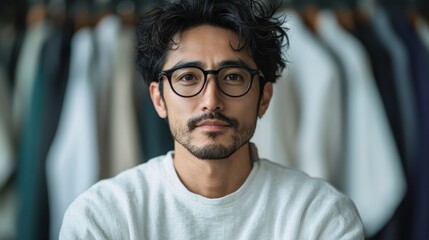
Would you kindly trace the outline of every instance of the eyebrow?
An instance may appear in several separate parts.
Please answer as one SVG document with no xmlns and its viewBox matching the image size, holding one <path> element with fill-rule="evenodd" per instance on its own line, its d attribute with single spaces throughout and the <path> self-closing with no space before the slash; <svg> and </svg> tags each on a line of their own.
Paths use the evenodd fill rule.
<svg viewBox="0 0 429 240">
<path fill-rule="evenodd" d="M 187 61 L 181 60 L 178 62 L 169 69 L 187 67 L 198 67 L 202 68 L 204 67 L 204 63 L 200 61 Z M 249 68 L 252 68 L 247 63 L 240 59 L 230 59 L 220 62 L 218 68 L 226 66 L 241 66 Z"/>
</svg>

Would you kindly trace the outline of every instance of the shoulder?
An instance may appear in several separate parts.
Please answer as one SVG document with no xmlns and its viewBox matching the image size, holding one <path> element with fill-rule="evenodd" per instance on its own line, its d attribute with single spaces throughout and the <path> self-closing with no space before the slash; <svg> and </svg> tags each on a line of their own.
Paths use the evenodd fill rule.
<svg viewBox="0 0 429 240">
<path fill-rule="evenodd" d="M 264 178 L 262 189 L 270 189 L 265 194 L 270 196 L 271 205 L 277 206 L 276 213 L 277 223 L 287 225 L 286 229 L 291 229 L 289 231 L 309 239 L 363 239 L 363 225 L 358 212 L 354 204 L 349 197 L 343 194 L 327 182 L 321 179 L 311 177 L 303 172 L 291 168 L 287 168 L 267 160 L 261 160 L 260 163 Z"/>
<path fill-rule="evenodd" d="M 116 201 L 122 201 L 130 195 L 149 190 L 154 187 L 159 187 L 165 174 L 163 166 L 166 155 L 151 159 L 147 162 L 127 170 L 117 175 L 117 176 L 99 181 L 78 197 L 75 201 L 77 202 L 81 202 L 85 200 L 93 199 L 99 201 L 111 202 Z"/>
<path fill-rule="evenodd" d="M 106 239 L 114 237 L 118 239 L 124 239 L 129 237 L 122 234 L 128 234 L 123 231 L 115 231 L 115 229 L 129 229 L 129 223 L 135 221 L 140 217 L 135 214 L 144 204 L 150 196 L 162 188 L 163 170 L 163 160 L 165 160 L 165 156 L 161 156 L 153 159 L 145 163 L 125 171 L 112 178 L 100 181 L 76 198 L 68 208 L 64 216 L 60 234 L 62 239 L 87 238 L 99 238 Z"/>
<path fill-rule="evenodd" d="M 110 197 L 119 198 L 118 193 L 126 194 L 120 196 L 125 196 L 134 192 L 147 190 L 153 186 L 157 186 L 161 183 L 162 177 L 165 173 L 163 167 L 163 162 L 166 157 L 161 155 L 160 157 L 154 158 L 145 163 L 139 165 L 130 169 L 126 170 L 114 177 L 107 179 L 102 180 L 98 182 L 79 197 L 83 198 L 92 196 L 105 197 L 111 199 Z"/>
<path fill-rule="evenodd" d="M 299 187 L 314 190 L 319 189 L 329 191 L 336 191 L 332 186 L 325 181 L 321 179 L 312 177 L 300 170 L 283 166 L 277 163 L 264 159 L 260 159 L 257 164 L 259 164 L 262 172 L 267 181 L 272 181 L 277 184 L 282 186 L 282 188 L 295 188 Z"/>
<path fill-rule="evenodd" d="M 268 185 L 284 199 L 291 197 L 297 201 L 303 202 L 308 202 L 307 199 L 311 199 L 312 202 L 322 201 L 326 202 L 335 201 L 343 202 L 347 204 L 353 204 L 350 199 L 326 181 L 322 179 L 312 177 L 305 173 L 299 170 L 285 167 L 273 162 L 267 160 L 261 159 L 260 162 L 264 185 Z"/>
</svg>

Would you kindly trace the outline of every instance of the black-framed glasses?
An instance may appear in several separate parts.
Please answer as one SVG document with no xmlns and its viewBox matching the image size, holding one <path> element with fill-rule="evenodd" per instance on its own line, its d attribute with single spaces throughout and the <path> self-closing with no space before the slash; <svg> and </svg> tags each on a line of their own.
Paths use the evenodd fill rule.
<svg viewBox="0 0 429 240">
<path fill-rule="evenodd" d="M 181 97 L 189 98 L 198 95 L 203 90 L 206 83 L 208 74 L 212 74 L 216 76 L 216 85 L 221 91 L 221 92 L 230 97 L 240 97 L 248 93 L 252 85 L 255 75 L 259 75 L 261 79 L 264 77 L 263 73 L 258 69 L 254 69 L 243 66 L 230 65 L 232 66 L 224 66 L 216 70 L 203 70 L 202 68 L 195 66 L 181 66 L 160 72 L 158 80 L 160 80 L 165 76 L 174 92 Z"/>
</svg>

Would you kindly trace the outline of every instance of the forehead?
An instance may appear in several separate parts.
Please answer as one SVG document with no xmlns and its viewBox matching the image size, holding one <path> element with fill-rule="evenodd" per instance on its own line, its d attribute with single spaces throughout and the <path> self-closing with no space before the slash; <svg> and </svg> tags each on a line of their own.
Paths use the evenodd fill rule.
<svg viewBox="0 0 429 240">
<path fill-rule="evenodd" d="M 235 61 L 240 61 L 251 67 L 257 67 L 248 51 L 244 50 L 236 51 L 240 46 L 240 40 L 237 34 L 231 30 L 215 26 L 206 25 L 202 25 L 185 30 L 182 34 L 176 34 L 173 39 L 174 43 L 171 49 L 167 53 L 164 69 L 168 69 L 175 66 L 178 62 L 201 62 L 202 67 L 210 68 L 214 68 L 219 65 L 219 63 L 230 60 Z"/>
</svg>

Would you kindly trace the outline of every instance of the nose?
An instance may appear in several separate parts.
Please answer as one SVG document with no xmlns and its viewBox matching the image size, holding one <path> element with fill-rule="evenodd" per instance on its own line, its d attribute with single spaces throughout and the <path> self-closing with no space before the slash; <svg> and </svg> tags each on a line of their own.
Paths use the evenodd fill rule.
<svg viewBox="0 0 429 240">
<path fill-rule="evenodd" d="M 205 111 L 213 112 L 220 111 L 224 109 L 224 105 L 222 93 L 220 91 L 216 83 L 216 75 L 212 74 L 208 74 L 207 76 L 207 80 L 206 85 L 203 90 L 201 96 L 201 100 L 200 102 L 202 110 Z"/>
</svg>

